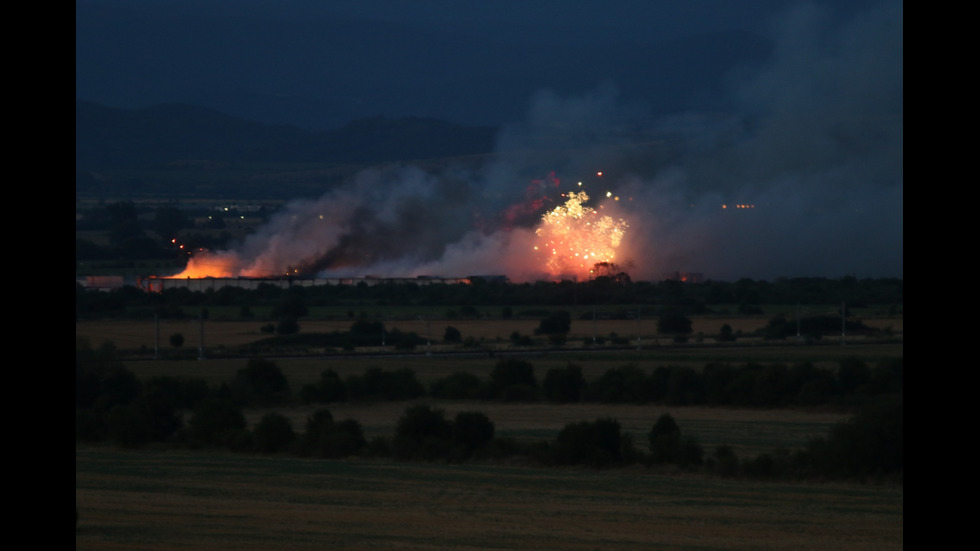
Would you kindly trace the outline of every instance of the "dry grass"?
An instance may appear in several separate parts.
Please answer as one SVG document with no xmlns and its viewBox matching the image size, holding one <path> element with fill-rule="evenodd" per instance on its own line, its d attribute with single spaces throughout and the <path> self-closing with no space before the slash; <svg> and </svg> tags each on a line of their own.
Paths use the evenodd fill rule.
<svg viewBox="0 0 980 551">
<path fill-rule="evenodd" d="M 748 549 L 822 551 L 903 549 L 903 490 L 899 487 L 866 487 L 761 483 L 660 475 L 640 469 L 617 471 L 547 470 L 485 465 L 456 466 L 313 460 L 180 452 L 125 452 L 96 448 L 76 448 L 76 504 L 81 517 L 76 528 L 76 549 L 150 551 L 169 549 L 208 550 L 327 549 L 338 550 L 385 549 L 442 550 L 523 549 L 614 550 L 681 549 L 715 550 Z"/>
</svg>

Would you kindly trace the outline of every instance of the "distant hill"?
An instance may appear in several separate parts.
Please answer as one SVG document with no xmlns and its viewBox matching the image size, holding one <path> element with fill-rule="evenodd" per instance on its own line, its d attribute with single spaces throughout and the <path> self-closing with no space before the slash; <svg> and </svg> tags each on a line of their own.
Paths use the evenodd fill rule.
<svg viewBox="0 0 980 551">
<path fill-rule="evenodd" d="M 186 105 L 162 105 L 136 110 L 118 109 L 84 101 L 76 101 L 76 172 L 117 169 L 152 168 L 183 161 L 278 163 L 366 164 L 489 153 L 492 149 L 496 129 L 489 127 L 465 127 L 443 121 L 410 117 L 393 119 L 379 117 L 354 121 L 336 130 L 317 132 L 286 125 L 263 124 L 229 116 L 211 109 Z"/>
</svg>

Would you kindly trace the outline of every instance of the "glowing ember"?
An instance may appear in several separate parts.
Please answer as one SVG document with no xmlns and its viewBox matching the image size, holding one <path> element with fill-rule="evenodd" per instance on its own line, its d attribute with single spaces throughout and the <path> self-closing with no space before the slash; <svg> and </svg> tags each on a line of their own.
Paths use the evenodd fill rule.
<svg viewBox="0 0 980 551">
<path fill-rule="evenodd" d="M 566 202 L 543 216 L 541 223 L 536 232 L 540 242 L 534 247 L 538 252 L 546 255 L 546 270 L 552 275 L 573 275 L 585 279 L 596 264 L 613 262 L 618 248 L 628 227 L 626 221 L 601 214 L 589 207 L 582 205 L 590 199 L 585 192 L 570 192 Z"/>
</svg>

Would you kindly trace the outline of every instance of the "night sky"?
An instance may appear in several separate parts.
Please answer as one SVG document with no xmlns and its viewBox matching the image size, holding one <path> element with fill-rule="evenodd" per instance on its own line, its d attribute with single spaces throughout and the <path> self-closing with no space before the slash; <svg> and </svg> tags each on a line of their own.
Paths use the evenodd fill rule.
<svg viewBox="0 0 980 551">
<path fill-rule="evenodd" d="M 76 0 L 76 98 L 115 107 L 138 108 L 167 102 L 200 105 L 252 120 L 330 130 L 360 117 L 434 117 L 461 124 L 499 126 L 498 148 L 502 152 L 550 151 L 537 160 L 525 154 L 469 175 L 458 205 L 504 203 L 509 189 L 519 196 L 526 189 L 526 174 L 557 172 L 565 183 L 604 171 L 602 184 L 623 199 L 609 207 L 630 220 L 630 237 L 619 260 L 641 279 L 670 271 L 696 272 L 718 279 L 812 276 L 903 277 L 903 2 L 891 0 L 798 2 L 768 0 L 455 2 L 446 0 L 388 1 L 158 1 Z M 386 259 L 388 269 L 465 270 L 472 273 L 507 265 L 508 246 L 495 233 L 475 237 L 466 221 L 453 219 L 414 249 L 427 251 L 427 258 Z M 397 186 L 402 204 L 437 200 L 439 186 L 416 174 L 375 176 L 371 197 L 345 198 L 380 213 L 404 211 L 383 204 L 391 194 L 378 193 L 378 186 Z M 752 205 L 742 213 L 722 207 Z M 332 244 L 314 246 L 323 255 Z"/>
</svg>

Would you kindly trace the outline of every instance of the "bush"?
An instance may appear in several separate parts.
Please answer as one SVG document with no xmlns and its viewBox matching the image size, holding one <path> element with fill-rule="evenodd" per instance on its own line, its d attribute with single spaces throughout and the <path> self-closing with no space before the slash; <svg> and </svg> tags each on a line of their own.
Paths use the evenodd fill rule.
<svg viewBox="0 0 980 551">
<path fill-rule="evenodd" d="M 644 403 L 653 400 L 655 395 L 652 386 L 652 381 L 640 368 L 630 365 L 617 368 L 612 368 L 608 370 L 601 376 L 590 384 L 589 389 L 590 396 L 594 399 L 606 403 Z"/>
<path fill-rule="evenodd" d="M 618 420 L 605 418 L 590 422 L 583 421 L 567 424 L 559 433 L 554 450 L 554 461 L 563 464 L 583 464 L 598 468 L 621 462 L 623 455 L 623 441 Z"/>
<path fill-rule="evenodd" d="M 290 421 L 284 415 L 274 412 L 270 412 L 263 416 L 253 429 L 253 442 L 257 451 L 264 453 L 275 453 L 285 450 L 295 440 L 296 436 Z"/>
<path fill-rule="evenodd" d="M 245 417 L 239 405 L 227 397 L 217 396 L 211 396 L 199 402 L 188 422 L 187 432 L 186 436 L 189 444 L 193 446 L 222 446 L 228 443 L 227 438 L 232 431 L 245 429 L 246 425 Z"/>
<path fill-rule="evenodd" d="M 491 373 L 490 384 L 495 397 L 506 399 L 513 399 L 519 396 L 532 397 L 537 388 L 537 382 L 533 370 L 533 365 L 528 361 L 510 358 L 498 361 Z"/>
<path fill-rule="evenodd" d="M 317 457 L 334 458 L 351 456 L 362 452 L 367 445 L 360 423 L 350 419 L 335 423 L 329 410 L 322 408 L 316 411 L 307 419 L 306 430 L 304 434 L 304 452 Z"/>
<path fill-rule="evenodd" d="M 80 363 L 76 360 L 76 407 L 87 408 L 94 408 L 101 411 L 108 411 L 112 406 L 131 403 L 143 392 L 143 385 L 133 372 L 118 363 Z"/>
<path fill-rule="evenodd" d="M 556 368 L 548 371 L 542 385 L 542 392 L 547 400 L 559 403 L 575 403 L 581 400 L 585 385 L 581 367 L 570 364 L 564 368 Z"/>
<path fill-rule="evenodd" d="M 447 343 L 460 343 L 462 340 L 462 336 L 460 331 L 456 328 L 452 326 L 447 326 L 444 333 L 443 337 L 443 341 Z"/>
<path fill-rule="evenodd" d="M 724 477 L 732 477 L 738 474 L 739 462 L 733 448 L 727 445 L 723 445 L 716 448 L 712 458 L 715 472 Z"/>
<path fill-rule="evenodd" d="M 452 423 L 452 438 L 454 443 L 461 448 L 464 456 L 469 456 L 476 451 L 488 445 L 494 437 L 495 427 L 492 421 L 484 414 L 480 412 L 459 412 Z"/>
<path fill-rule="evenodd" d="M 895 397 L 864 408 L 848 420 L 833 426 L 827 437 L 814 440 L 807 446 L 807 454 L 815 474 L 834 477 L 855 478 L 890 476 L 903 476 L 904 465 L 903 418 L 903 398 Z"/>
<path fill-rule="evenodd" d="M 394 457 L 401 460 L 418 459 L 432 460 L 448 456 L 449 445 L 452 434 L 452 425 L 445 417 L 444 411 L 440 409 L 434 409 L 424 403 L 408 407 L 398 421 L 395 435 L 392 445 Z"/>
<path fill-rule="evenodd" d="M 413 370 L 409 368 L 403 368 L 392 371 L 386 371 L 376 367 L 367 368 L 363 376 L 349 376 L 345 383 L 348 398 L 352 400 L 403 400 L 417 398 L 423 396 L 425 391 L 423 386 L 417 379 Z"/>
<path fill-rule="evenodd" d="M 663 414 L 653 426 L 648 436 L 651 454 L 649 459 L 654 463 L 664 463 L 676 464 L 683 469 L 703 463 L 703 449 L 694 437 L 682 435 L 679 425 L 669 414 Z"/>
<path fill-rule="evenodd" d="M 484 385 L 477 376 L 471 373 L 462 371 L 459 371 L 433 382 L 430 386 L 430 395 L 435 398 L 456 400 L 479 399 L 483 397 Z"/>
<path fill-rule="evenodd" d="M 343 401 L 347 399 L 347 391 L 346 386 L 337 373 L 331 369 L 322 371 L 320 379 L 317 383 L 311 383 L 303 386 L 300 391 L 301 399 L 305 404 L 339 402 Z"/>
<path fill-rule="evenodd" d="M 198 402 L 208 396 L 210 391 L 205 380 L 186 377 L 168 376 L 157 376 L 146 380 L 144 394 L 156 396 L 158 400 L 177 409 L 193 409 Z"/>
<path fill-rule="evenodd" d="M 551 314 L 547 317 L 541 320 L 538 327 L 535 331 L 535 334 L 552 336 L 555 335 L 565 335 L 570 331 L 571 317 L 567 311 L 559 311 Z"/>
<path fill-rule="evenodd" d="M 244 405 L 266 405 L 282 403 L 290 396 L 290 390 L 288 382 L 281 370 L 274 362 L 260 358 L 254 358 L 249 360 L 245 368 L 239 369 L 231 384 L 232 395 Z"/>
<path fill-rule="evenodd" d="M 276 333 L 280 335 L 291 335 L 299 333 L 300 328 L 296 318 L 282 318 L 276 326 Z"/>
<path fill-rule="evenodd" d="M 651 454 L 651 461 L 655 463 L 677 463 L 681 456 L 681 448 L 682 442 L 680 429 L 675 420 L 668 414 L 663 414 L 658 419 L 648 434 L 649 446 Z"/>
<path fill-rule="evenodd" d="M 133 404 L 114 405 L 105 416 L 105 422 L 106 434 L 110 441 L 120 446 L 128 448 L 135 448 L 148 443 L 151 439 L 148 423 L 141 408 Z"/>
<path fill-rule="evenodd" d="M 184 337 L 181 333 L 175 333 L 170 336 L 169 341 L 170 345 L 175 349 L 180 348 L 183 346 L 185 340 Z"/>
</svg>

